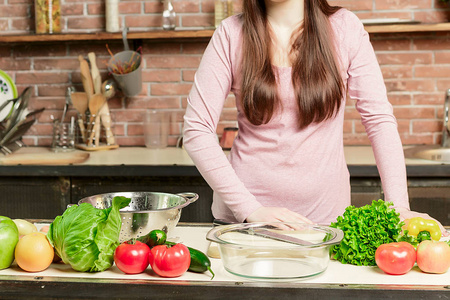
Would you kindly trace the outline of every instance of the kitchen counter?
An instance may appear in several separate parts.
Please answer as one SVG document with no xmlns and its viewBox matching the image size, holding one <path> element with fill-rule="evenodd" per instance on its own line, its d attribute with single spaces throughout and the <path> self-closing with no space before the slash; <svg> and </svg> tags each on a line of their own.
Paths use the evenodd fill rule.
<svg viewBox="0 0 450 300">
<path fill-rule="evenodd" d="M 12 165 L 1 165 L 2 160 L 0 157 L 0 176 L 110 176 L 114 175 L 127 176 L 201 176 L 192 161 L 184 149 L 171 147 L 163 149 L 150 149 L 143 147 L 121 147 L 115 150 L 103 151 L 91 151 L 88 159 L 81 163 L 66 165 L 61 164 L 51 165 L 26 165 L 22 164 Z M 379 177 L 375 162 L 374 156 L 370 146 L 346 146 L 344 150 L 351 177 Z M 435 177 L 450 177 L 450 165 L 421 159 L 406 159 L 406 163 L 408 176 Z M 47 153 L 49 158 L 55 155 L 49 148 L 37 147 L 21 148 L 10 156 L 17 157 L 24 154 L 36 153 L 41 155 Z M 85 153 L 79 149 L 71 153 Z"/>
<path fill-rule="evenodd" d="M 177 278 L 160 278 L 149 269 L 142 274 L 132 275 L 124 275 L 115 265 L 106 271 L 97 273 L 87 273 L 75 272 L 68 266 L 60 263 L 51 265 L 47 270 L 37 273 L 28 273 L 15 266 L 0 271 L 0 299 L 22 298 L 33 299 L 71 298 L 107 298 L 140 299 L 144 298 L 179 299 L 229 299 L 234 296 L 238 299 L 293 299 L 297 298 L 308 299 L 341 299 L 355 297 L 369 299 L 391 298 L 396 299 L 442 299 L 450 296 L 450 272 L 443 274 L 425 274 L 415 267 L 407 274 L 399 276 L 387 275 L 376 267 L 368 267 L 345 265 L 335 261 L 331 261 L 326 271 L 321 275 L 303 280 L 293 281 L 254 281 L 229 274 L 224 268 L 220 259 L 211 259 L 212 268 L 217 275 L 211 281 L 209 272 L 200 274 L 188 272 Z M 205 252 L 209 244 L 205 237 L 212 224 L 195 224 L 183 223 L 176 227 L 173 233 L 169 234 L 169 238 Z"/>
</svg>

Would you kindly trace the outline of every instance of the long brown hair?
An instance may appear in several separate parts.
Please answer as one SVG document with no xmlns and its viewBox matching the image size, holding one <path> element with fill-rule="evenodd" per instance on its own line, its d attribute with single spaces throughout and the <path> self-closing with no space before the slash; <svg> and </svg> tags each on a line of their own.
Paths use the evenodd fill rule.
<svg viewBox="0 0 450 300">
<path fill-rule="evenodd" d="M 340 9 L 340 7 L 329 5 L 326 0 L 304 0 L 304 22 L 298 30 L 302 30 L 293 43 L 292 49 L 295 53 L 295 58 L 292 62 L 292 81 L 298 103 L 299 113 L 299 127 L 303 128 L 314 122 L 319 122 L 334 116 L 340 106 L 344 91 L 342 78 L 340 74 L 333 43 L 333 36 L 328 17 Z M 276 80 L 271 61 L 271 39 L 264 0 L 244 0 L 243 5 L 243 45 L 242 68 L 243 79 L 242 84 L 242 104 L 245 115 L 252 124 L 259 125 L 268 123 L 279 105 Z"/>
</svg>

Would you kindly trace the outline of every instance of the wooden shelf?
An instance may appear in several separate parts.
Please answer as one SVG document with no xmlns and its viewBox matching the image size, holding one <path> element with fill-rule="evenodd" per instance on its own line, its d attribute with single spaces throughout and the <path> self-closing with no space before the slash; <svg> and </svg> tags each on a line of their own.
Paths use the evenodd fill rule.
<svg viewBox="0 0 450 300">
<path fill-rule="evenodd" d="M 73 33 L 41 35 L 34 34 L 22 35 L 0 35 L 0 43 L 14 43 L 37 42 L 58 42 L 90 40 L 94 41 L 109 40 L 122 40 L 122 33 L 111 33 L 101 32 L 99 33 Z M 174 39 L 181 40 L 186 39 L 190 40 L 195 39 L 209 39 L 212 35 L 215 29 L 203 29 L 199 30 L 184 30 L 166 31 L 160 30 L 156 31 L 136 32 L 128 32 L 127 39 L 132 40 L 140 39 L 149 40 L 165 40 Z M 391 33 L 414 32 L 431 32 L 450 31 L 450 22 L 445 23 L 423 24 L 401 24 L 379 25 L 366 25 L 365 28 L 369 33 Z"/>
<path fill-rule="evenodd" d="M 0 43 L 13 43 L 36 42 L 80 41 L 85 40 L 97 41 L 106 40 L 122 40 L 122 33 L 114 33 L 100 32 L 98 33 L 74 33 L 39 35 L 35 34 L 23 35 L 0 35 Z M 127 40 L 141 39 L 156 40 L 179 39 L 209 39 L 212 35 L 215 29 L 203 29 L 201 30 L 186 30 L 164 31 L 163 30 L 157 31 L 135 32 L 127 32 Z"/>
<path fill-rule="evenodd" d="M 420 24 L 401 24 L 379 25 L 366 25 L 365 28 L 369 33 L 392 33 L 415 32 L 433 32 L 446 31 L 450 31 L 450 21 L 445 23 L 441 23 L 427 24 L 422 23 Z"/>
</svg>

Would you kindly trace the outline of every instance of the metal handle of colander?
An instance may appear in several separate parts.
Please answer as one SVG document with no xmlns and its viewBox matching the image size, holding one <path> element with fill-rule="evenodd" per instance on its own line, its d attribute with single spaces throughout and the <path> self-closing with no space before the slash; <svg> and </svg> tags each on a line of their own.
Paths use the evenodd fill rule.
<svg viewBox="0 0 450 300">
<path fill-rule="evenodd" d="M 181 208 L 184 207 L 196 201 L 199 197 L 199 195 L 195 193 L 187 192 L 183 193 L 179 193 L 176 195 L 182 197 L 186 199 L 186 203 L 185 203 L 179 207 Z"/>
</svg>

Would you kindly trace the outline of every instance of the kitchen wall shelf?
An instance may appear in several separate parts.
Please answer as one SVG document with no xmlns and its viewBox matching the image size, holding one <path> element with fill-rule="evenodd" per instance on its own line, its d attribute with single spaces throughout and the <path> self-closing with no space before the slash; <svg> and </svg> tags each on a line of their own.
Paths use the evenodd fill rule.
<svg viewBox="0 0 450 300">
<path fill-rule="evenodd" d="M 98 33 L 71 33 L 47 35 L 38 35 L 34 34 L 24 35 L 0 35 L 0 43 L 15 43 L 38 42 L 53 42 L 80 41 L 87 40 L 91 41 L 114 40 L 122 40 L 122 33 L 112 33 L 100 32 Z M 215 29 L 203 29 L 199 30 L 184 30 L 166 31 L 160 30 L 140 32 L 128 32 L 127 37 L 130 40 L 168 40 L 172 39 L 179 40 L 208 40 L 212 35 Z M 435 32 L 450 31 L 450 21 L 444 23 L 422 24 L 401 24 L 379 25 L 366 25 L 365 28 L 370 33 L 394 33 L 417 32 Z"/>
<path fill-rule="evenodd" d="M 36 42 L 53 42 L 80 41 L 87 40 L 91 41 L 114 40 L 122 40 L 122 33 L 115 33 L 100 32 L 96 33 L 66 33 L 62 34 L 40 35 L 35 34 L 23 35 L 0 35 L 0 43 L 13 43 Z M 184 30 L 166 31 L 160 30 L 156 31 L 136 32 L 127 32 L 127 39 L 132 40 L 142 39 L 153 40 L 184 39 L 209 39 L 212 35 L 215 29 L 204 29 L 200 30 Z"/>
</svg>

